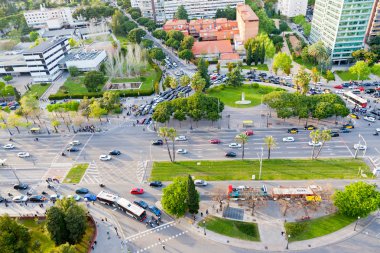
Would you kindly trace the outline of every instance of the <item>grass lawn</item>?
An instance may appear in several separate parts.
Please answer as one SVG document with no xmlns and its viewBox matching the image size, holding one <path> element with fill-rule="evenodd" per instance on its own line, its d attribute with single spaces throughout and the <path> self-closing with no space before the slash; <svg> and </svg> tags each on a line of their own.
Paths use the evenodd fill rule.
<svg viewBox="0 0 380 253">
<path fill-rule="evenodd" d="M 357 75 L 356 74 L 352 74 L 348 71 L 335 71 L 335 75 L 336 73 L 343 81 L 358 80 L 359 80 Z M 368 76 L 363 79 L 363 78 L 362 76 L 360 80 L 367 80 L 368 78 Z"/>
<path fill-rule="evenodd" d="M 314 67 L 317 67 L 315 68 L 319 69 L 317 64 L 309 63 L 307 63 L 303 62 L 301 58 L 299 57 L 296 58 L 292 60 L 296 61 L 295 62 L 301 65 L 310 70 Z"/>
<path fill-rule="evenodd" d="M 115 78 L 111 80 L 111 81 L 115 83 L 124 82 L 143 82 L 142 87 L 141 85 L 140 90 L 149 89 L 153 87 L 153 83 L 155 79 L 157 74 L 155 70 L 151 67 L 149 66 L 145 71 L 143 78 L 139 77 L 131 78 Z"/>
<path fill-rule="evenodd" d="M 280 88 L 276 88 L 269 86 L 260 85 L 258 88 L 255 88 L 251 85 L 247 84 L 240 87 L 230 87 L 222 85 L 206 90 L 208 95 L 219 98 L 224 104 L 233 107 L 240 108 L 244 108 L 256 106 L 260 104 L 262 96 L 276 90 L 283 90 Z M 245 105 L 241 105 L 235 104 L 236 101 L 240 101 L 241 99 L 242 92 L 246 93 L 245 94 L 245 99 L 251 101 L 251 104 Z"/>
<path fill-rule="evenodd" d="M 254 69 L 265 71 L 268 71 L 269 69 L 267 65 L 268 64 L 260 64 L 256 65 L 252 64 L 251 66 L 244 65 L 240 68 L 249 70 Z M 222 68 L 228 68 L 228 66 L 222 66 Z"/>
<path fill-rule="evenodd" d="M 79 76 L 77 77 L 68 77 L 64 84 L 59 89 L 57 93 L 58 94 L 64 95 L 65 94 L 81 94 L 90 92 L 88 90 L 83 83 L 84 77 L 85 76 Z M 98 88 L 99 91 L 101 91 L 103 87 L 103 85 L 99 85 Z"/>
<path fill-rule="evenodd" d="M 20 220 L 19 222 L 25 226 L 30 229 L 31 235 L 31 241 L 32 245 L 37 239 L 41 244 L 41 250 L 37 252 L 49 253 L 56 248 L 54 242 L 50 238 L 48 232 L 45 227 L 46 221 L 39 221 L 38 223 L 33 220 Z M 89 244 L 88 243 L 91 239 L 95 229 L 88 221 L 88 225 L 84 236 L 81 242 L 75 246 L 78 253 L 87 253 L 89 248 Z M 30 248 L 27 252 L 34 252 Z"/>
<path fill-rule="evenodd" d="M 360 166 L 370 177 L 370 172 L 365 162 L 359 159 L 320 159 L 316 160 L 306 159 L 272 159 L 270 160 L 263 160 L 262 171 L 262 180 L 298 180 L 321 179 L 353 179 L 358 178 L 358 170 Z M 213 181 L 222 180 L 251 180 L 252 174 L 259 175 L 259 160 L 249 160 L 209 161 L 205 161 L 182 161 L 173 163 L 169 162 L 154 162 L 151 176 L 151 180 L 170 181 L 179 176 L 186 176 L 189 174 L 196 178 Z"/>
<path fill-rule="evenodd" d="M 87 169 L 89 164 L 88 163 L 84 163 L 82 164 L 78 164 L 72 167 L 66 176 L 63 182 L 66 183 L 79 183 Z"/>
<path fill-rule="evenodd" d="M 379 78 L 380 76 L 380 64 L 375 64 L 372 68 L 371 70 L 373 74 L 378 76 Z"/>
<path fill-rule="evenodd" d="M 227 236 L 244 240 L 253 241 L 260 241 L 260 237 L 257 224 L 256 223 L 252 223 L 239 221 L 220 218 L 218 217 L 210 216 L 205 219 L 206 230 L 210 230 L 217 233 Z M 197 224 L 202 227 L 204 226 L 203 221 L 202 221 Z"/>
<path fill-rule="evenodd" d="M 48 83 L 44 85 L 38 84 L 32 84 L 34 85 L 30 86 L 30 90 L 24 93 L 26 94 L 23 95 L 35 94 L 38 98 L 42 96 L 46 90 L 50 87 L 51 84 L 48 84 Z"/>
<path fill-rule="evenodd" d="M 287 233 L 291 235 L 289 241 L 297 241 L 306 240 L 326 235 L 334 232 L 339 230 L 355 221 L 357 219 L 350 217 L 344 216 L 338 213 L 310 220 L 297 222 L 290 222 L 285 224 L 285 228 Z"/>
</svg>

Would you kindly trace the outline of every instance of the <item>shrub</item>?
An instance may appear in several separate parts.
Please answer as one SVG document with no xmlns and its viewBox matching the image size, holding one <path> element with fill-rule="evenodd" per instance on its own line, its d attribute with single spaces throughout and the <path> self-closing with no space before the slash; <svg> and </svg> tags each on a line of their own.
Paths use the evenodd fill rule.
<svg viewBox="0 0 380 253">
<path fill-rule="evenodd" d="M 296 222 L 294 223 L 287 223 L 286 222 L 285 227 L 287 234 L 293 236 L 291 237 L 296 237 L 301 234 L 306 230 L 307 226 L 307 224 L 303 222 Z"/>
<path fill-rule="evenodd" d="M 47 86 L 49 84 L 47 83 L 43 83 L 45 82 L 39 84 L 42 86 Z"/>
<path fill-rule="evenodd" d="M 259 84 L 258 83 L 255 83 L 251 84 L 251 87 L 255 89 L 258 89 L 259 88 Z"/>
</svg>

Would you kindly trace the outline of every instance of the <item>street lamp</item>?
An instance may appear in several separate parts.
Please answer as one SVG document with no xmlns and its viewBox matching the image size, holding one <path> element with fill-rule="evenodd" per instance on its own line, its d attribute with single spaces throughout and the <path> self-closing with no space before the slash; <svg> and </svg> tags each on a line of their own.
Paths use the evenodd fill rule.
<svg viewBox="0 0 380 253">
<path fill-rule="evenodd" d="M 266 120 L 267 118 L 266 122 L 266 126 L 268 129 L 269 125 L 269 113 L 267 113 L 267 117 Z"/>
<path fill-rule="evenodd" d="M 204 219 L 203 222 L 204 234 L 206 237 L 206 223 Z"/>
<path fill-rule="evenodd" d="M 354 231 L 356 231 L 356 229 L 359 219 L 360 221 L 360 216 L 358 216 L 358 218 L 356 222 L 354 227 Z"/>
<path fill-rule="evenodd" d="M 228 120 L 228 129 L 230 129 L 230 116 L 232 115 L 228 114 L 227 116 Z"/>
<path fill-rule="evenodd" d="M 291 236 L 290 233 L 288 236 L 287 234 L 286 240 L 287 238 L 287 243 L 286 248 L 288 251 L 289 247 L 289 240 Z"/>
<path fill-rule="evenodd" d="M 259 159 L 260 163 L 259 176 L 259 180 L 261 180 L 262 168 L 263 153 L 263 147 L 261 147 L 261 154 L 259 153 L 257 153 L 257 155 Z"/>
</svg>

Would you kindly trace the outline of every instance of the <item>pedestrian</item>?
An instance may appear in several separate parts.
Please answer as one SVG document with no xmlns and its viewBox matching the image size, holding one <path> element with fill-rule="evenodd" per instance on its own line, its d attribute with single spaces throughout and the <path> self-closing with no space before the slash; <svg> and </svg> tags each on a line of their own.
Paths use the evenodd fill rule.
<svg viewBox="0 0 380 253">
<path fill-rule="evenodd" d="M 206 215 L 208 215 L 209 211 L 208 213 L 208 209 L 206 209 Z"/>
<path fill-rule="evenodd" d="M 92 250 L 94 250 L 94 246 L 91 246 Z"/>
<path fill-rule="evenodd" d="M 284 231 L 282 231 L 281 233 L 282 237 L 284 235 Z"/>
<path fill-rule="evenodd" d="M 166 249 L 164 243 L 162 246 L 164 251 Z"/>
<path fill-rule="evenodd" d="M 203 212 L 201 212 L 201 217 L 203 217 Z"/>
<path fill-rule="evenodd" d="M 97 243 L 96 239 L 94 242 L 95 246 Z"/>
<path fill-rule="evenodd" d="M 107 222 L 107 218 L 105 218 L 106 223 Z"/>
</svg>

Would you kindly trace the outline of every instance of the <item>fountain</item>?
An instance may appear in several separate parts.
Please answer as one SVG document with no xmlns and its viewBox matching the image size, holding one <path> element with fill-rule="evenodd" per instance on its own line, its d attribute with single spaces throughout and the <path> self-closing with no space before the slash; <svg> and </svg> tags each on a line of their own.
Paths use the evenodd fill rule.
<svg viewBox="0 0 380 253">
<path fill-rule="evenodd" d="M 250 104 L 252 102 L 249 100 L 245 100 L 245 94 L 246 93 L 242 92 L 241 101 L 236 101 L 235 104 L 246 105 L 246 104 Z"/>
</svg>

